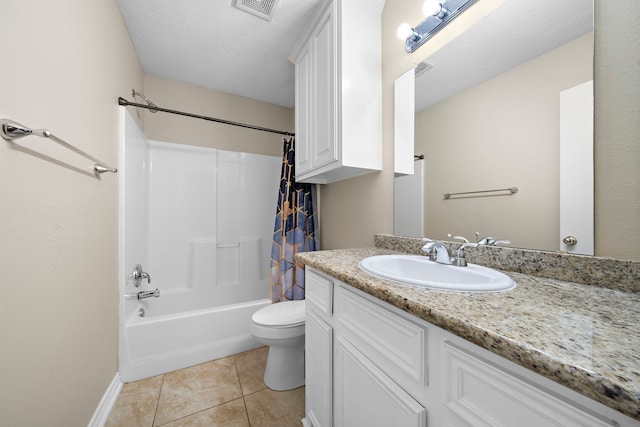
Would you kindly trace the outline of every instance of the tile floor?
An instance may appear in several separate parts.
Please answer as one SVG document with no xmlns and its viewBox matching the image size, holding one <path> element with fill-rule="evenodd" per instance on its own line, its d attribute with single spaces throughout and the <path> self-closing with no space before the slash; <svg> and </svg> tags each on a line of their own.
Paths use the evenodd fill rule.
<svg viewBox="0 0 640 427">
<path fill-rule="evenodd" d="M 252 350 L 180 370 L 134 382 L 124 384 L 105 426 L 142 427 L 162 426 L 171 427 L 183 426 L 232 427 L 279 427 L 300 426 L 304 413 L 305 388 L 301 387 L 290 391 L 280 392 L 272 391 L 264 385 L 263 378 L 268 346 Z"/>
</svg>

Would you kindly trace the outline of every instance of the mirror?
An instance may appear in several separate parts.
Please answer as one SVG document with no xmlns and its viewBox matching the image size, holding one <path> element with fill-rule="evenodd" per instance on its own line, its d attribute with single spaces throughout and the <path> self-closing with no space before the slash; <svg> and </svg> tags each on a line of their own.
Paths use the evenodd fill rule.
<svg viewBox="0 0 640 427">
<path fill-rule="evenodd" d="M 424 235 L 432 238 L 448 240 L 447 233 L 464 236 L 473 241 L 477 230 L 482 236 L 511 240 L 510 246 L 543 250 L 566 250 L 560 244 L 560 92 L 593 80 L 593 4 L 591 0 L 569 0 L 561 2 L 521 0 L 509 0 L 416 67 L 415 155 L 424 155 Z M 464 195 L 445 199 L 444 194 L 510 188 L 517 187 L 518 193 L 505 192 Z M 593 152 L 591 135 L 589 152 Z"/>
</svg>

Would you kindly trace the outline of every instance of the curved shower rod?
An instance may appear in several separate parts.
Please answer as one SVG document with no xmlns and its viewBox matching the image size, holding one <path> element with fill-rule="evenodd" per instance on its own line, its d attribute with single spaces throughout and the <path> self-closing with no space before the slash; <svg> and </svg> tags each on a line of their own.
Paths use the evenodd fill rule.
<svg viewBox="0 0 640 427">
<path fill-rule="evenodd" d="M 159 107 L 148 99 L 148 98 L 134 89 L 132 91 L 133 96 L 141 96 L 147 104 L 142 104 L 128 101 L 120 96 L 118 99 L 118 104 L 122 106 L 133 106 L 147 109 L 151 112 L 154 113 L 158 111 L 185 116 L 235 126 L 272 133 L 281 134 L 287 136 L 295 136 L 295 133 L 291 132 L 272 129 L 253 125 L 221 119 L 202 115 Z"/>
</svg>

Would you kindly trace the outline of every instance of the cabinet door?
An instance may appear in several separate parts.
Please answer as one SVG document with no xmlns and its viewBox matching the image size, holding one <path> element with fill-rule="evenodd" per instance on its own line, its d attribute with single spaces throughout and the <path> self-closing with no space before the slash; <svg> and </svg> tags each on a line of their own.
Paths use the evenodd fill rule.
<svg viewBox="0 0 640 427">
<path fill-rule="evenodd" d="M 347 427 L 359 426 L 376 427 L 400 426 L 407 427 L 422 427 L 426 426 L 427 417 L 425 408 L 402 389 L 344 338 L 338 337 L 335 344 L 334 391 L 335 425 Z"/>
<path fill-rule="evenodd" d="M 597 414 L 591 414 L 546 391 L 540 389 L 486 361 L 474 354 L 466 351 L 450 342 L 445 342 L 443 349 L 445 353 L 445 370 L 448 379 L 446 405 L 450 412 L 449 425 L 454 427 L 610 427 L 617 425 L 613 421 L 602 418 Z"/>
<path fill-rule="evenodd" d="M 305 369 L 306 417 L 313 427 L 330 427 L 332 423 L 332 375 L 333 331 L 330 325 L 323 321 L 314 310 L 312 305 L 307 305 L 307 312 L 305 326 Z"/>
<path fill-rule="evenodd" d="M 312 94 L 313 100 L 313 128 L 311 161 L 313 170 L 317 168 L 338 160 L 336 120 L 336 80 L 337 76 L 336 65 L 336 43 L 335 2 L 333 2 L 326 11 L 316 28 L 311 39 L 313 56 L 313 90 Z"/>
<path fill-rule="evenodd" d="M 311 120 L 312 108 L 311 104 L 313 99 L 312 92 L 312 56 L 310 44 L 307 44 L 297 58 L 295 65 L 295 120 L 296 138 L 295 147 L 296 153 L 295 160 L 296 174 L 301 174 L 310 170 L 312 166 L 310 157 L 311 149 L 312 122 Z"/>
</svg>

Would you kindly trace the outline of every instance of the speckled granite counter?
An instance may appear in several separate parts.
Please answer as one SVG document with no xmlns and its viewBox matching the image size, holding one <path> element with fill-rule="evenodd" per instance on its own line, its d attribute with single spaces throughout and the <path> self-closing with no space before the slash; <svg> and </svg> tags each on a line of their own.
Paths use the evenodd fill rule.
<svg viewBox="0 0 640 427">
<path fill-rule="evenodd" d="M 372 247 L 367 248 L 323 251 L 297 254 L 296 259 L 367 293 L 525 367 L 638 420 L 640 416 L 640 294 L 502 270 L 518 284 L 514 290 L 501 293 L 453 293 L 425 290 L 372 277 L 359 268 L 359 262 L 369 256 L 413 251 Z"/>
</svg>

